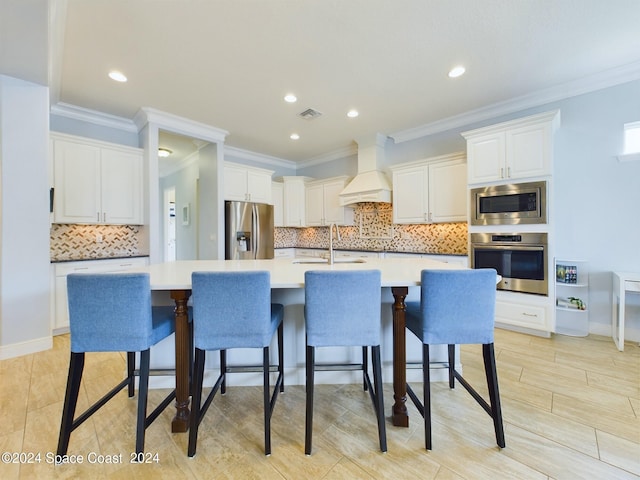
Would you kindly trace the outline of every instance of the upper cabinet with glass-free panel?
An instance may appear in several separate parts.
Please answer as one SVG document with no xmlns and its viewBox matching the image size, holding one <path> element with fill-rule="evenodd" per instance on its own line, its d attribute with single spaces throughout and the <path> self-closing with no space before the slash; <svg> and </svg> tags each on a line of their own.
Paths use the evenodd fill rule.
<svg viewBox="0 0 640 480">
<path fill-rule="evenodd" d="M 467 141 L 468 184 L 478 184 L 532 178 L 551 175 L 552 171 L 553 149 L 553 134 L 559 125 L 560 119 L 560 113 L 556 110 L 461 133 Z"/>
<path fill-rule="evenodd" d="M 142 205 L 143 187 L 143 155 L 141 149 L 117 145 L 68 135 L 52 134 L 54 175 L 54 223 L 101 224 L 143 224 L 144 218 Z"/>
<path fill-rule="evenodd" d="M 393 183 L 393 222 L 400 224 L 413 224 L 463 222 L 467 220 L 466 189 L 467 183 L 465 157 L 463 153 L 456 153 L 398 165 L 391 167 Z"/>
<path fill-rule="evenodd" d="M 252 167 L 242 165 L 229 162 L 224 162 L 224 200 L 231 200 L 271 204 L 272 180 L 273 171 Z"/>
</svg>

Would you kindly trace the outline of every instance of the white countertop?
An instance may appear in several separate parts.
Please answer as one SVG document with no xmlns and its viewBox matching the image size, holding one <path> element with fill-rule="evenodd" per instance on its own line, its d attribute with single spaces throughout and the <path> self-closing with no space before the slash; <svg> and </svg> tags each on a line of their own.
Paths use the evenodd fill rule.
<svg viewBox="0 0 640 480">
<path fill-rule="evenodd" d="M 317 263 L 296 263 L 304 259 L 281 258 L 269 260 L 205 260 L 166 262 L 133 269 L 129 272 L 149 272 L 152 290 L 187 290 L 191 288 L 191 274 L 195 271 L 240 271 L 265 270 L 271 273 L 271 288 L 304 288 L 304 273 L 308 270 L 352 270 L 377 269 L 381 271 L 382 286 L 387 287 L 420 285 L 421 271 L 425 269 L 465 269 L 466 267 L 450 263 L 446 263 L 424 258 L 390 258 L 384 259 L 368 258 L 362 263 L 346 263 L 338 262 L 332 265 Z"/>
</svg>

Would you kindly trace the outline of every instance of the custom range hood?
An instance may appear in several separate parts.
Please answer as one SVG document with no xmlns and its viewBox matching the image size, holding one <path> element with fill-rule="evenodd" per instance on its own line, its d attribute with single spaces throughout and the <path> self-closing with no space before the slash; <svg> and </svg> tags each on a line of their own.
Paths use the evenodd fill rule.
<svg viewBox="0 0 640 480">
<path fill-rule="evenodd" d="M 340 194 L 340 204 L 344 206 L 362 202 L 378 202 L 391 203 L 391 184 L 388 178 L 383 172 L 377 169 L 384 163 L 384 150 L 387 137 L 385 135 L 377 134 L 374 138 L 367 140 L 361 140 L 357 141 L 358 147 L 358 173 Z"/>
</svg>

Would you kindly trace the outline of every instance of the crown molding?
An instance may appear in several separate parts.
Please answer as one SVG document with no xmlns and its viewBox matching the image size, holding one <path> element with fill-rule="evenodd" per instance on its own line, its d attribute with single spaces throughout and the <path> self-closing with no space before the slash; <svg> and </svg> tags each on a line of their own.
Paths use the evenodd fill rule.
<svg viewBox="0 0 640 480">
<path fill-rule="evenodd" d="M 73 105 L 62 102 L 58 102 L 50 107 L 50 114 L 73 119 L 101 126 L 137 133 L 138 129 L 132 120 Z"/>
<path fill-rule="evenodd" d="M 290 168 L 295 170 L 297 166 L 296 162 L 251 151 L 245 150 L 225 144 L 224 150 L 225 154 L 225 158 L 228 156 L 245 160 L 248 160 L 263 164 L 270 166 Z"/>
<path fill-rule="evenodd" d="M 545 89 L 467 112 L 430 123 L 393 133 L 388 135 L 397 143 L 413 140 L 433 134 L 461 127 L 500 116 L 595 91 L 632 81 L 640 79 L 640 61 L 607 70 L 591 76 Z"/>
<path fill-rule="evenodd" d="M 140 131 L 147 123 L 153 123 L 159 128 L 216 143 L 222 143 L 229 132 L 225 130 L 210 126 L 206 124 L 148 107 L 142 107 L 135 115 L 133 121 Z"/>
<path fill-rule="evenodd" d="M 356 155 L 358 150 L 357 145 L 352 145 L 343 147 L 321 155 L 310 158 L 301 162 L 297 163 L 297 168 L 304 168 L 313 166 L 344 158 L 349 156 Z"/>
</svg>

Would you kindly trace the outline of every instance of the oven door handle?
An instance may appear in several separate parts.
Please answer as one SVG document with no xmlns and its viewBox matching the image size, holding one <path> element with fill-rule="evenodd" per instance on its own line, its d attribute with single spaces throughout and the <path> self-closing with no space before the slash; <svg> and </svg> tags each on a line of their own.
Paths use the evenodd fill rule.
<svg viewBox="0 0 640 480">
<path fill-rule="evenodd" d="M 543 251 L 547 247 L 538 245 L 532 246 L 527 246 L 517 245 L 519 246 L 511 245 L 506 245 L 484 244 L 472 244 L 472 249 L 477 250 L 503 250 L 526 251 Z"/>
</svg>

